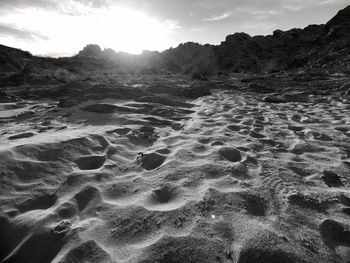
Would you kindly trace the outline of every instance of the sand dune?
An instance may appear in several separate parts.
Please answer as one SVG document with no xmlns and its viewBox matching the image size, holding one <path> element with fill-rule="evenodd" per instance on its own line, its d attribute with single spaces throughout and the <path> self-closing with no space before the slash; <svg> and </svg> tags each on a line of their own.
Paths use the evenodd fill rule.
<svg viewBox="0 0 350 263">
<path fill-rule="evenodd" d="M 350 255 L 349 209 L 350 205 L 349 178 L 350 152 L 349 104 L 318 102 L 319 94 L 310 102 L 291 102 L 280 104 L 271 104 L 262 100 L 263 96 L 246 90 L 219 90 L 205 97 L 164 107 L 158 102 L 139 102 L 115 99 L 88 101 L 68 109 L 57 109 L 56 102 L 31 101 L 21 104 L 15 103 L 1 104 L 0 117 L 2 121 L 0 151 L 1 194 L 0 199 L 0 262 L 140 262 L 234 262 L 241 263 L 349 262 Z"/>
</svg>

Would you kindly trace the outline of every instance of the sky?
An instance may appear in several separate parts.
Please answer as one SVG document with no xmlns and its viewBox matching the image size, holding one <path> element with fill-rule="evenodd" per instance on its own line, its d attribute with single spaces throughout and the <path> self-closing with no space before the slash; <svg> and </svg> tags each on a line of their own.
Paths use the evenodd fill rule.
<svg viewBox="0 0 350 263">
<path fill-rule="evenodd" d="M 97 44 L 104 48 L 111 48 L 115 50 L 138 54 L 145 50 L 155 50 L 162 51 L 188 41 L 201 43 L 220 44 L 227 35 L 237 32 L 245 32 L 251 35 L 265 35 L 270 34 L 277 29 L 287 30 L 295 27 L 302 28 L 310 24 L 319 24 L 327 22 L 341 9 L 350 4 L 350 0 L 54 0 L 0 0 L 0 44 L 23 49 L 37 55 L 58 57 L 74 55 L 88 44 Z"/>
</svg>

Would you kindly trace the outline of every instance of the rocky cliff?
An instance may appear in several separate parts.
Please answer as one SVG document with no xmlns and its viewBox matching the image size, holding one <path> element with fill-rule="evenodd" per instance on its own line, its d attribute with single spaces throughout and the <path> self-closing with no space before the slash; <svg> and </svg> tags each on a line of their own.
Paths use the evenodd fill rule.
<svg viewBox="0 0 350 263">
<path fill-rule="evenodd" d="M 275 30 L 272 35 L 264 36 L 251 36 L 245 33 L 237 33 L 227 36 L 225 40 L 218 46 L 202 45 L 191 43 L 183 44 L 174 49 L 163 52 L 162 55 L 166 66 L 172 70 L 179 71 L 178 65 L 189 65 L 188 60 L 195 64 L 191 69 L 202 65 L 201 61 L 203 57 L 212 65 L 211 69 L 215 69 L 227 71 L 261 73 L 288 70 L 302 68 L 313 69 L 318 68 L 338 72 L 338 71 L 350 73 L 350 5 L 344 9 L 340 11 L 326 25 L 310 25 L 302 29 L 292 29 L 287 31 Z"/>
<path fill-rule="evenodd" d="M 105 69 L 117 71 L 121 73 L 162 73 L 167 72 L 187 74 L 195 73 L 205 75 L 222 72 L 267 73 L 300 69 L 309 70 L 324 70 L 332 73 L 337 72 L 350 73 L 350 6 L 339 11 L 326 25 L 310 25 L 302 29 L 292 29 L 287 31 L 275 30 L 272 35 L 262 36 L 251 36 L 245 33 L 237 33 L 230 35 L 219 45 L 202 45 L 191 42 L 181 44 L 177 47 L 166 50 L 161 53 L 157 52 L 146 51 L 139 55 L 133 55 L 108 49 L 103 50 L 97 45 L 88 45 L 74 57 L 54 59 L 50 58 L 40 58 L 33 56 L 28 52 L 0 45 L 0 71 L 5 72 L 23 71 L 25 67 L 30 68 L 64 68 L 75 72 Z"/>
</svg>

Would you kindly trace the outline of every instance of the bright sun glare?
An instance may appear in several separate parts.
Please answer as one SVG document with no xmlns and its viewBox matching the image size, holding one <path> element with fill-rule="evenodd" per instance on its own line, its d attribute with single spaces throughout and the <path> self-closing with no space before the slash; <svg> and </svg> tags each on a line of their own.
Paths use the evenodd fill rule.
<svg viewBox="0 0 350 263">
<path fill-rule="evenodd" d="M 141 12 L 123 7 L 115 6 L 107 8 L 97 9 L 84 6 L 80 6 L 72 11 L 58 12 L 49 11 L 33 8 L 22 10 L 0 17 L 0 23 L 6 24 L 17 29 L 29 31 L 33 33 L 34 38 L 32 41 L 24 40 L 21 42 L 10 37 L 0 36 L 1 43 L 8 45 L 30 50 L 35 54 L 54 54 L 58 51 L 71 55 L 83 48 L 86 44 L 98 44 L 102 47 L 111 48 L 117 51 L 124 51 L 136 54 L 140 53 L 144 50 L 163 50 L 170 46 L 172 33 L 177 27 L 173 21 L 160 21 Z"/>
</svg>

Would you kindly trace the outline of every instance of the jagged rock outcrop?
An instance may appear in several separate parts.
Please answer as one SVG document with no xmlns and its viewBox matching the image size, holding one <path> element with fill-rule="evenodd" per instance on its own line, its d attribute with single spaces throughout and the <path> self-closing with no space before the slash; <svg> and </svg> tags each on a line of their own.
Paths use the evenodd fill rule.
<svg viewBox="0 0 350 263">
<path fill-rule="evenodd" d="M 210 74 L 228 72 L 267 73 L 298 69 L 309 70 L 320 70 L 331 73 L 333 72 L 350 74 L 350 5 L 339 12 L 328 22 L 324 25 L 310 25 L 302 29 L 292 29 L 287 31 L 275 30 L 272 35 L 262 36 L 251 36 L 245 33 L 237 33 L 230 35 L 219 45 L 201 45 L 197 43 L 189 42 L 161 52 L 146 51 L 139 55 L 134 55 L 107 49 L 102 50 L 98 45 L 88 45 L 74 57 L 68 58 L 41 58 L 33 56 L 28 52 L 3 46 L 0 45 L 0 72 L 14 72 L 19 83 L 25 83 L 24 79 L 28 69 L 33 72 L 33 68 L 56 70 L 63 67 L 73 73 L 107 69 L 123 73 L 171 73 L 192 74 L 195 78 L 203 80 Z M 0 75 L 3 85 L 10 83 Z M 29 62 L 30 66 L 25 67 Z"/>
<path fill-rule="evenodd" d="M 170 71 L 175 72 L 186 74 L 192 74 L 196 73 L 205 75 L 211 72 L 216 70 L 218 68 L 217 59 L 214 51 L 214 47 L 210 45 L 201 45 L 197 43 L 189 42 L 184 44 L 180 44 L 177 48 L 172 48 L 165 51 L 161 54 L 162 59 L 162 63 L 165 68 Z"/>
<path fill-rule="evenodd" d="M 207 57 L 207 61 L 211 61 L 211 70 L 220 70 L 236 72 L 262 73 L 296 69 L 300 68 L 309 69 L 319 68 L 337 72 L 345 72 L 350 73 L 350 36 L 350 5 L 342 10 L 325 25 L 310 25 L 302 29 L 292 29 L 287 31 L 275 30 L 272 35 L 264 36 L 251 36 L 245 33 L 237 33 L 227 36 L 225 40 L 219 46 L 202 45 L 191 43 L 183 44 L 176 48 L 163 52 L 164 60 L 166 61 L 165 65 L 173 70 L 181 71 L 175 66 L 180 65 L 184 67 L 191 64 L 181 57 L 187 57 L 189 61 L 197 61 L 202 57 Z"/>
<path fill-rule="evenodd" d="M 93 44 L 89 44 L 80 51 L 77 56 L 84 57 L 100 58 L 103 57 L 103 52 L 99 45 Z"/>
</svg>

